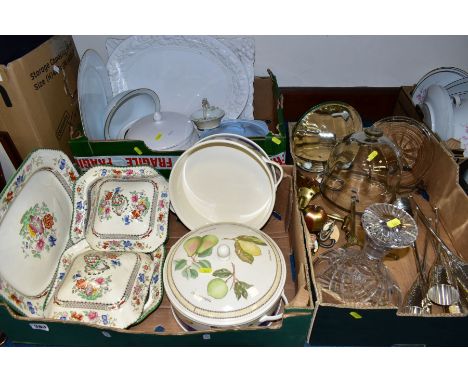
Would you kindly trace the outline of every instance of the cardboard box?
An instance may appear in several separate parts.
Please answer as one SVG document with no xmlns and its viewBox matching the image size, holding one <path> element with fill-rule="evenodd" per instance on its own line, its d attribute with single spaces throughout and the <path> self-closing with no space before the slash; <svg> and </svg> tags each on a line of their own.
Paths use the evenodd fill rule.
<svg viewBox="0 0 468 382">
<path fill-rule="evenodd" d="M 38 148 L 57 148 L 69 153 L 68 141 L 70 137 L 70 131 L 81 125 L 77 101 L 76 84 L 79 59 L 71 36 L 57 36 L 51 38 L 24 56 L 6 65 L 0 65 L 0 88 L 2 97 L 0 97 L 0 130 L 4 130 L 9 133 L 23 158 L 31 151 Z"/>
<path fill-rule="evenodd" d="M 394 307 L 363 308 L 358 306 L 344 305 L 318 286 L 313 266 L 314 259 L 318 257 L 311 252 L 312 243 L 306 229 L 305 231 L 315 308 L 310 343 L 315 346 L 468 346 L 468 334 L 466 330 L 468 318 L 445 313 L 440 309 L 437 314 L 425 317 L 403 315 Z M 430 205 L 440 207 L 442 237 L 451 248 L 468 261 L 468 197 L 458 183 L 458 168 L 450 152 L 437 139 L 431 138 L 434 149 L 434 159 L 433 164 L 423 178 L 429 198 L 429 202 L 417 193 L 413 196 L 428 217 L 434 217 Z M 403 298 L 418 274 L 410 248 L 398 251 L 398 261 L 389 257 L 384 261 L 393 278 L 399 284 Z M 412 104 L 410 94 L 412 87 L 401 87 L 394 105 L 394 115 L 408 116 L 421 121 L 418 111 Z M 333 213 L 344 216 L 344 212 L 319 196 L 314 199 L 314 204 L 320 205 L 329 213 Z M 418 248 L 423 248 L 426 231 L 423 225 L 419 220 Z M 436 258 L 433 248 L 429 245 L 427 268 L 428 270 Z M 346 242 L 342 231 L 339 242 L 333 248 L 338 248 Z M 362 227 L 357 233 L 363 236 Z M 305 222 L 301 216 L 303 227 Z M 318 253 L 326 251 L 322 249 Z"/>
<path fill-rule="evenodd" d="M 173 165 L 182 152 L 176 151 L 157 152 L 151 150 L 141 141 L 136 140 L 100 141 L 90 141 L 84 136 L 77 139 L 70 140 L 69 144 L 77 166 L 83 171 L 98 165 L 132 166 L 141 165 L 149 165 L 160 171 L 162 175 L 168 177 Z M 254 118 L 266 121 L 271 133 L 266 137 L 251 138 L 264 149 L 271 159 L 281 164 L 286 164 L 286 151 L 288 146 L 281 97 L 276 79 L 272 72 L 268 71 L 269 77 L 254 77 Z"/>
<path fill-rule="evenodd" d="M 306 250 L 304 244 L 304 235 L 293 187 L 293 166 L 284 166 L 285 176 L 278 189 L 274 210 L 277 212 L 270 218 L 263 231 L 270 235 L 280 247 L 286 260 L 287 276 L 285 291 L 289 304 L 285 307 L 283 319 L 266 327 L 251 327 L 242 329 L 222 330 L 212 330 L 204 332 L 184 332 L 174 320 L 168 299 L 164 298 L 159 308 L 139 324 L 127 329 L 114 329 L 84 324 L 77 322 L 20 317 L 3 303 L 0 304 L 0 327 L 12 342 L 47 345 L 76 346 L 238 346 L 303 346 L 307 340 L 311 324 L 313 309 Z M 167 249 L 188 231 L 171 212 L 169 223 Z"/>
</svg>

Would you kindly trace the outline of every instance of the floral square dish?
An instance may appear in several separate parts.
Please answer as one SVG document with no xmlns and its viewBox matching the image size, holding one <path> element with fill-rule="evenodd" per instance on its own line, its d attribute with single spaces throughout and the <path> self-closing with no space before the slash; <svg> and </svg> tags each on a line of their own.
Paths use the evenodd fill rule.
<svg viewBox="0 0 468 382">
<path fill-rule="evenodd" d="M 15 310 L 27 316 L 42 317 L 44 304 L 52 285 L 60 258 L 64 250 L 71 245 L 69 234 L 73 210 L 72 197 L 73 184 L 78 179 L 78 174 L 67 156 L 61 151 L 42 149 L 32 152 L 20 167 L 0 195 L 0 272 L 0 296 Z"/>
<path fill-rule="evenodd" d="M 74 243 L 85 238 L 94 250 L 113 251 L 153 252 L 166 240 L 169 204 L 168 185 L 166 180 L 153 169 L 149 167 L 94 167 L 84 174 L 78 181 L 74 191 L 74 215 L 70 234 Z"/>
<path fill-rule="evenodd" d="M 155 266 L 152 255 L 143 253 L 121 252 L 105 252 L 92 250 L 86 241 L 82 240 L 63 255 L 59 266 L 57 279 L 45 309 L 45 316 L 49 318 L 81 322 L 91 324 L 121 328 L 125 328 L 133 324 L 141 317 L 149 291 L 151 281 Z"/>
</svg>

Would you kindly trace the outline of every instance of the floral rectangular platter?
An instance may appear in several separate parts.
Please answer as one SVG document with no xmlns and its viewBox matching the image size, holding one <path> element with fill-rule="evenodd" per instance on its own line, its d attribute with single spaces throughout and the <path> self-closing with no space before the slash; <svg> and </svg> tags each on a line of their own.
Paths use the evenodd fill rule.
<svg viewBox="0 0 468 382">
<path fill-rule="evenodd" d="M 0 240 L 3 244 L 0 248 L 0 296 L 15 310 L 28 316 L 43 316 L 43 306 L 52 285 L 60 258 L 65 249 L 70 246 L 69 233 L 73 211 L 72 196 L 73 183 L 78 179 L 78 174 L 67 156 L 61 151 L 42 149 L 31 153 L 21 166 L 0 195 Z"/>
</svg>

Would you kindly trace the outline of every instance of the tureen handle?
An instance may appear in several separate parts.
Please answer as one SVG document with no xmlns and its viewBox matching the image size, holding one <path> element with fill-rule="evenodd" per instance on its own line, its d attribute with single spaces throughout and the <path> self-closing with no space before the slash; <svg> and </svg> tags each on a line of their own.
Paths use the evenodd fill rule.
<svg viewBox="0 0 468 382">
<path fill-rule="evenodd" d="M 266 315 L 262 317 L 259 319 L 259 323 L 261 323 L 269 321 L 275 321 L 283 318 L 283 313 L 281 313 L 276 315 L 270 316 Z M 281 295 L 281 299 L 283 300 L 283 305 L 287 305 L 288 304 L 288 300 L 283 291 Z"/>
<path fill-rule="evenodd" d="M 277 177 L 276 175 L 275 189 L 278 187 L 282 180 L 284 174 L 281 165 L 274 161 L 265 159 L 266 164 L 274 167 L 274 171 L 279 171 L 279 177 L 277 173 Z"/>
</svg>

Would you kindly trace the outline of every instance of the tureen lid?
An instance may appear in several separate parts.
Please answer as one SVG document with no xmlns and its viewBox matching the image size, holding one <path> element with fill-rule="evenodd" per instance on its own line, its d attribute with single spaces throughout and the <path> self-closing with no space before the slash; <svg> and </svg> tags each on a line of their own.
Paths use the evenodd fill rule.
<svg viewBox="0 0 468 382">
<path fill-rule="evenodd" d="M 164 285 L 169 299 L 175 309 L 194 322 L 219 327 L 243 325 L 258 319 L 271 310 L 278 302 L 285 284 L 286 272 L 284 258 L 280 249 L 268 235 L 260 231 L 241 224 L 229 223 L 220 223 L 206 226 L 185 235 L 171 248 L 164 269 Z"/>
<path fill-rule="evenodd" d="M 144 117 L 131 124 L 125 136 L 125 139 L 142 139 L 150 149 L 161 151 L 176 147 L 184 143 L 189 140 L 194 131 L 192 123 L 186 116 L 175 112 L 160 112 Z"/>
</svg>

